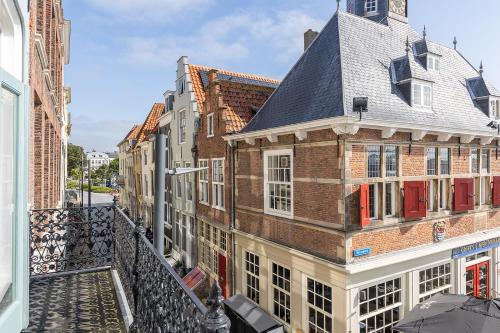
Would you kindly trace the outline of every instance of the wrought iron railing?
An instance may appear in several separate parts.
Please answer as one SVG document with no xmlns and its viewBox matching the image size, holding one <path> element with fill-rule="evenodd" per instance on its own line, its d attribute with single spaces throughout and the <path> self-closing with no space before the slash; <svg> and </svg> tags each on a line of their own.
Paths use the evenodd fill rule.
<svg viewBox="0 0 500 333">
<path fill-rule="evenodd" d="M 39 210 L 30 212 L 31 248 L 30 266 L 32 277 L 72 272 L 112 268 L 117 271 L 128 303 L 133 315 L 133 323 L 130 330 L 134 332 L 229 332 L 230 322 L 221 309 L 222 303 L 221 289 L 217 284 L 213 286 L 209 301 L 209 311 L 205 306 L 185 284 L 175 271 L 157 251 L 146 237 L 141 220 L 133 223 L 116 203 L 112 206 L 100 207 Z"/>
<path fill-rule="evenodd" d="M 36 276 L 56 273 L 69 272 L 111 266 L 114 258 L 114 239 L 113 232 L 115 216 L 115 210 L 113 206 L 101 207 L 36 210 L 30 211 L 30 236 L 31 240 L 30 263 L 31 276 Z"/>
</svg>

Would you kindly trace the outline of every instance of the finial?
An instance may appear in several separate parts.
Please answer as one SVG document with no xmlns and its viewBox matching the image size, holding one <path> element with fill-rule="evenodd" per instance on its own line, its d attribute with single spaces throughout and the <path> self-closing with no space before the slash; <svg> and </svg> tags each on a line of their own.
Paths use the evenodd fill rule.
<svg viewBox="0 0 500 333">
<path fill-rule="evenodd" d="M 337 4 L 337 12 L 340 10 L 340 6 L 341 0 L 336 0 Z"/>
<path fill-rule="evenodd" d="M 457 49 L 457 45 L 458 41 L 457 42 L 457 37 L 455 36 L 453 41 L 454 49 L 456 50 Z"/>
<path fill-rule="evenodd" d="M 407 35 L 406 43 L 406 47 L 405 49 L 407 53 L 410 52 L 410 45 L 409 38 Z"/>
<path fill-rule="evenodd" d="M 484 71 L 483 62 L 481 61 L 479 69 L 479 73 L 482 78 Z"/>
<path fill-rule="evenodd" d="M 424 26 L 423 33 L 423 39 L 425 40 L 427 35 L 426 28 L 425 24 Z"/>
</svg>

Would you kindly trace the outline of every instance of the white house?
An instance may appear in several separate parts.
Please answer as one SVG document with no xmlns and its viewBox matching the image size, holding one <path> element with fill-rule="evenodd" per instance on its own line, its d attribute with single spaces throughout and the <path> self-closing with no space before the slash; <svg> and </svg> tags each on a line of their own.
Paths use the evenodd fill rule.
<svg viewBox="0 0 500 333">
<path fill-rule="evenodd" d="M 109 165 L 112 160 L 106 153 L 97 152 L 93 151 L 95 152 L 87 153 L 87 158 L 89 162 L 92 169 L 97 169 L 104 165 Z"/>
</svg>

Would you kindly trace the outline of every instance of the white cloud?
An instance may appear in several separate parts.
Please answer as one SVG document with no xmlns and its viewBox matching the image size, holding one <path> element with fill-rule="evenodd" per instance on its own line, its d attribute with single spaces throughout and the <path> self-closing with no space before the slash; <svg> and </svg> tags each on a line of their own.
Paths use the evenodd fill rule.
<svg viewBox="0 0 500 333">
<path fill-rule="evenodd" d="M 271 54 L 274 62 L 285 63 L 297 57 L 303 49 L 303 33 L 308 29 L 320 30 L 324 24 L 323 20 L 317 19 L 299 11 L 283 11 L 272 14 L 265 14 L 257 13 L 253 14 L 245 13 L 230 15 L 207 22 L 196 31 L 186 33 L 186 35 L 170 34 L 157 38 L 143 37 L 127 39 L 126 56 L 127 60 L 137 63 L 156 66 L 171 66 L 181 55 L 188 55 L 195 62 L 216 66 L 220 66 L 229 61 L 241 61 L 249 58 L 262 56 L 262 53 Z"/>
<path fill-rule="evenodd" d="M 202 11 L 212 4 L 214 0 L 87 0 L 90 4 L 96 8 L 104 11 L 114 16 L 118 16 L 120 19 L 140 21 L 147 21 L 151 23 L 164 22 L 175 15 L 181 13 L 181 12 L 190 13 L 197 11 Z"/>
</svg>

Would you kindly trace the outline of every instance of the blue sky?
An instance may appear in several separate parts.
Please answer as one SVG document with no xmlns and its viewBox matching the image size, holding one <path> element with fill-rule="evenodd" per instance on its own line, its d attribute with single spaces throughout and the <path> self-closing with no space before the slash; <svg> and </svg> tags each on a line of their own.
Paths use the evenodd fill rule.
<svg viewBox="0 0 500 333">
<path fill-rule="evenodd" d="M 176 60 L 183 55 L 188 56 L 191 63 L 218 67 L 236 71 L 259 74 L 279 79 L 285 75 L 301 54 L 303 33 L 308 27 L 319 31 L 335 11 L 336 4 L 334 0 L 96 0 L 66 0 L 64 4 L 65 18 L 72 20 L 71 63 L 66 68 L 66 84 L 72 87 L 72 103 L 70 107 L 73 122 L 71 142 L 83 146 L 88 150 L 113 151 L 134 123 L 142 123 L 153 102 L 162 102 L 163 92 L 174 87 Z M 497 39 L 500 26 L 497 1 L 485 0 L 468 1 L 446 0 L 409 0 L 410 24 L 420 32 L 426 24 L 429 39 L 449 46 L 457 35 L 459 49 L 476 67 L 483 59 L 487 78 L 500 88 L 500 44 Z"/>
</svg>

